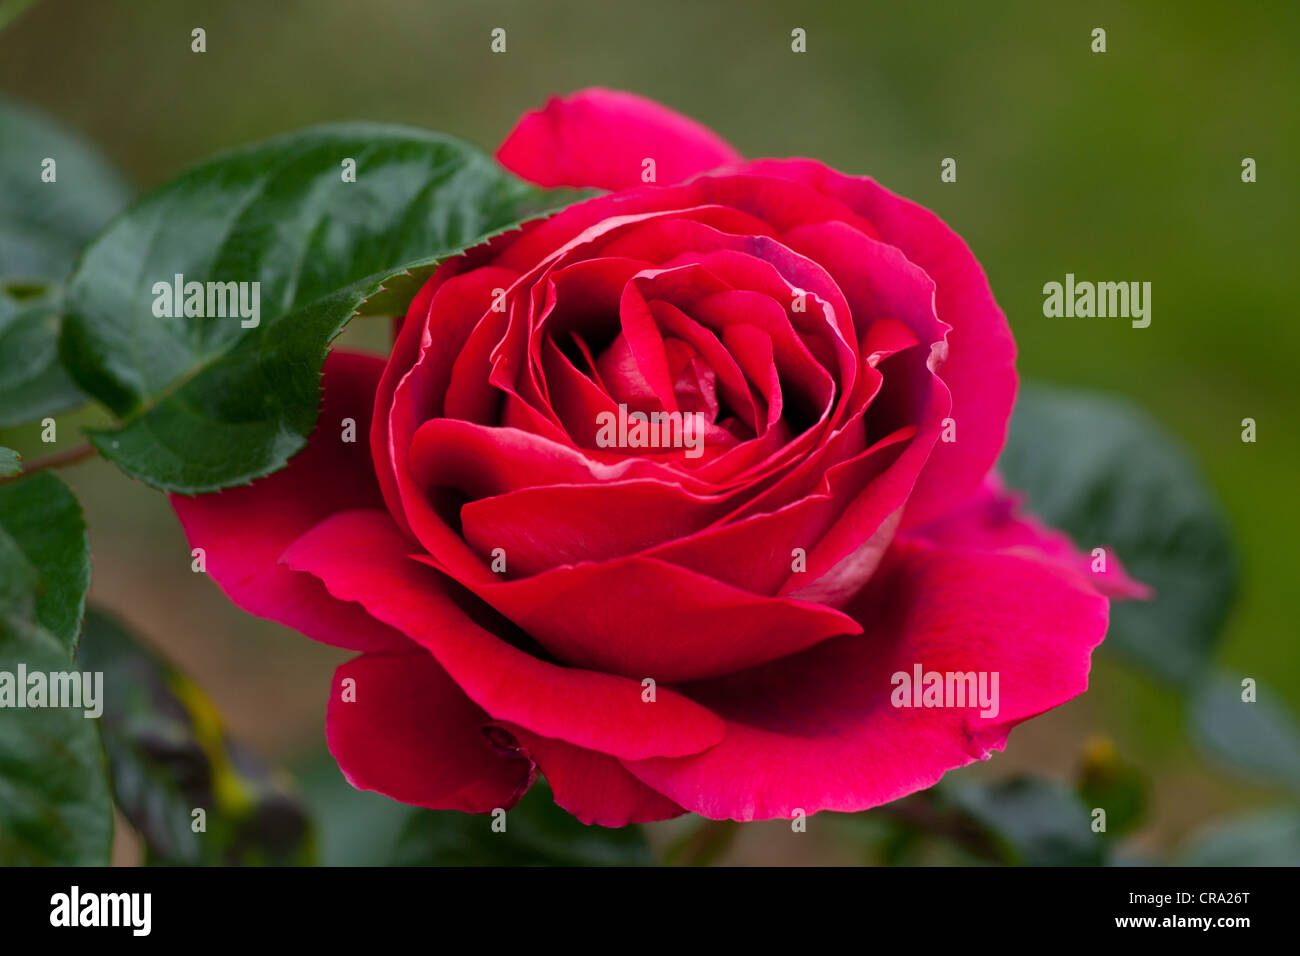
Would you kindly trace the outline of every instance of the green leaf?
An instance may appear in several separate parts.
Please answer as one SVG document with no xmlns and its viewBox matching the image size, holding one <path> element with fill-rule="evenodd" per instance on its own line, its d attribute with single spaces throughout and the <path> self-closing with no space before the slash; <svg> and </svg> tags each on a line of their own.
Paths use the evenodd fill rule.
<svg viewBox="0 0 1300 956">
<path fill-rule="evenodd" d="M 491 816 L 425 810 L 404 805 L 375 792 L 356 790 L 346 782 L 332 757 L 323 753 L 299 770 L 305 793 L 320 831 L 320 862 L 324 865 L 417 865 L 644 865 L 653 862 L 650 849 L 640 826 L 617 829 L 585 826 L 554 804 L 549 788 L 539 780 L 517 806 L 506 812 L 506 832 L 493 832 Z"/>
<path fill-rule="evenodd" d="M 87 399 L 64 370 L 58 357 L 59 313 L 54 295 L 43 295 L 21 299 L 0 290 L 0 429 L 35 420 L 84 404 Z"/>
<path fill-rule="evenodd" d="M 21 458 L 15 450 L 6 447 L 0 446 L 0 477 L 5 477 L 17 474 L 21 472 Z"/>
<path fill-rule="evenodd" d="M 414 282 L 443 258 L 534 212 L 542 194 L 502 170 L 491 158 L 452 138 L 426 131 L 374 124 L 341 124 L 304 130 L 210 160 L 142 199 L 88 247 L 72 279 L 60 355 L 78 383 L 121 418 L 120 428 L 92 437 L 100 451 L 130 474 L 161 488 L 195 494 L 249 481 L 278 469 L 305 444 L 318 412 L 320 368 L 329 342 L 354 314 L 398 313 L 404 309 Z M 177 274 L 186 282 L 258 282 L 258 326 L 244 329 L 240 317 L 155 317 L 155 283 L 172 284 Z M 356 182 L 343 182 L 341 163 L 356 160 Z M 403 287 L 401 302 L 381 293 L 391 281 Z"/>
<path fill-rule="evenodd" d="M 145 840 L 150 863 L 170 865 L 304 864 L 311 861 L 313 850 L 311 828 L 306 813 L 283 775 L 269 770 L 226 735 L 217 712 L 199 688 L 133 639 L 118 621 L 93 608 L 88 611 L 80 655 L 83 668 L 103 671 L 105 705 L 101 725 L 117 805 Z M 195 809 L 203 809 L 204 832 L 195 832 Z"/>
<path fill-rule="evenodd" d="M 39 580 L 39 573 L 13 538 L 0 525 L 0 615 L 33 622 L 35 613 L 35 595 Z"/>
<path fill-rule="evenodd" d="M 1191 721 L 1196 738 L 1212 754 L 1229 765 L 1259 778 L 1284 785 L 1300 794 L 1300 733 L 1294 719 L 1272 694 L 1262 687 L 1256 687 L 1256 700 L 1248 702 L 1242 699 L 1243 690 L 1240 681 L 1224 675 L 1217 675 L 1200 686 L 1189 704 Z"/>
<path fill-rule="evenodd" d="M 999 466 L 1010 486 L 1027 492 L 1029 508 L 1050 524 L 1068 531 L 1081 548 L 1113 547 L 1131 575 L 1156 589 L 1154 600 L 1114 602 L 1106 647 L 1171 682 L 1187 687 L 1204 672 L 1236 589 L 1236 562 L 1226 522 L 1192 462 L 1144 415 L 1127 404 L 1092 394 L 1037 386 L 1023 387 Z"/>
<path fill-rule="evenodd" d="M 85 684 L 72 668 L 71 648 L 75 643 L 86 582 L 77 568 L 85 556 L 85 534 L 75 500 L 54 476 L 37 475 L 0 488 L 0 865 L 107 865 L 111 843 L 112 814 L 102 750 L 95 722 L 85 715 L 95 704 L 79 698 Z M 52 706 L 55 690 L 77 694 L 78 707 Z M 57 636 L 41 625 L 49 620 L 64 630 Z M 74 566 L 70 569 L 58 566 L 60 558 Z"/>
<path fill-rule="evenodd" d="M 27 675 L 76 674 L 61 641 L 11 609 L 9 613 L 0 613 L 0 707 L 0 865 L 108 865 L 111 847 L 113 819 L 103 752 L 94 719 L 85 716 L 85 708 L 56 707 L 16 708 L 5 692 L 27 694 L 28 687 L 17 686 L 21 667 Z M 7 535 L 0 531 L 0 591 L 5 590 L 16 549 L 2 544 Z"/>
<path fill-rule="evenodd" d="M 361 791 L 350 785 L 342 775 L 334 758 L 327 751 L 313 756 L 310 760 L 294 769 L 316 828 L 318 852 L 317 861 L 321 866 L 384 866 L 390 863 L 402 834 L 412 817 L 420 811 L 373 791 Z"/>
<path fill-rule="evenodd" d="M 129 474 L 163 490 L 197 494 L 246 483 L 282 468 L 305 444 L 314 427 L 320 403 L 320 372 L 328 343 L 354 314 L 365 310 L 367 297 L 382 289 L 387 276 L 350 286 L 264 327 L 266 332 L 248 339 L 188 379 L 148 409 L 127 416 L 116 430 L 88 430 L 88 437 L 101 454 Z"/>
<path fill-rule="evenodd" d="M 130 193 L 111 166 L 87 143 L 33 111 L 0 98 L 0 236 L 0 428 L 33 421 L 85 403 L 86 398 L 63 369 L 58 359 L 59 305 L 56 285 L 66 277 L 82 248 L 130 200 Z M 42 181 L 43 161 L 53 159 L 54 182 Z"/>
<path fill-rule="evenodd" d="M 86 527 L 78 501 L 61 480 L 48 472 L 41 472 L 0 486 L 0 526 L 29 563 L 35 576 L 31 584 L 36 622 L 58 639 L 69 655 L 75 650 L 83 616 L 85 595 L 90 583 L 90 556 Z"/>
<path fill-rule="evenodd" d="M 63 279 L 86 243 L 130 200 L 129 191 L 113 168 L 91 147 L 74 134 L 25 107 L 0 98 L 0 190 L 0 285 Z M 42 181 L 42 163 L 47 158 L 55 160 L 55 182 Z"/>
<path fill-rule="evenodd" d="M 1219 825 L 1197 837 L 1180 860 L 1184 865 L 1206 867 L 1263 866 L 1293 867 L 1300 866 L 1300 814 L 1293 810 L 1257 813 Z"/>
<path fill-rule="evenodd" d="M 652 862 L 651 850 L 640 827 L 634 825 L 618 829 L 584 825 L 555 804 L 549 788 L 539 781 L 505 817 L 506 832 L 493 832 L 493 816 L 422 810 L 413 812 L 397 843 L 391 865 L 514 865 L 518 866 L 593 865 L 646 865 Z"/>
<path fill-rule="evenodd" d="M 962 810 L 991 831 L 1008 850 L 1012 861 L 1024 865 L 1101 865 L 1105 859 L 1105 848 L 1100 834 L 1091 831 L 1092 820 L 1088 810 L 1070 790 L 1050 781 L 1025 776 L 994 783 L 966 783 L 948 790 L 946 796 Z"/>
</svg>

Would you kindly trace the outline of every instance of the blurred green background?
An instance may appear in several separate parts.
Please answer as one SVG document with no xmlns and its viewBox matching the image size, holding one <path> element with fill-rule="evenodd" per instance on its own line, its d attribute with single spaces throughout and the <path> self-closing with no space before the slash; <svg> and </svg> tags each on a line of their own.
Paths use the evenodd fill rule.
<svg viewBox="0 0 1300 956">
<path fill-rule="evenodd" d="M 1229 674 L 1255 677 L 1300 712 L 1300 669 L 1295 544 L 1300 537 L 1297 479 L 1297 211 L 1300 207 L 1300 4 L 959 2 L 867 3 L 530 2 L 385 0 L 42 0 L 0 34 L 0 93 L 43 109 L 96 144 L 144 190 L 211 153 L 316 122 L 363 118 L 434 127 L 492 150 L 520 113 L 555 93 L 602 84 L 650 96 L 706 122 L 749 156 L 809 155 L 881 183 L 934 209 L 965 237 L 984 266 L 1019 343 L 1021 374 L 1030 379 L 1102 390 L 1134 400 L 1191 453 L 1222 503 L 1240 548 L 1243 584 L 1216 661 Z M 187 546 L 162 496 L 95 461 L 65 473 L 86 507 L 95 565 L 92 599 L 114 609 L 205 685 L 235 732 L 268 757 L 292 763 L 320 749 L 328 674 L 346 656 L 236 611 L 204 576 L 191 574 Z M 1031 767 L 1062 779 L 1073 772 L 1088 738 L 1101 733 L 1152 778 L 1151 816 L 1135 842 L 1140 849 L 1167 850 L 1214 817 L 1278 802 L 1278 791 L 1241 782 L 1198 754 L 1183 728 L 1180 698 L 1124 664 L 1102 657 L 1087 695 L 1013 732 L 1008 750 L 979 771 L 994 775 Z M 1070 271 L 1080 279 L 1151 281 L 1152 325 L 1136 330 L 1123 320 L 1043 318 L 1042 285 Z M 846 851 L 824 835 L 794 841 L 780 822 L 747 827 L 725 858 L 733 862 L 842 862 Z M 491 54 L 488 33 L 497 26 L 508 32 L 508 53 Z M 790 30 L 807 30 L 807 54 L 791 53 Z M 190 52 L 190 30 L 207 30 L 207 53 Z M 939 181 L 944 157 L 957 159 L 957 183 Z M 1258 443 L 1240 441 L 1244 417 L 1258 421 Z M 1258 182 L 1241 182 L 1242 158 L 1258 161 Z M 1107 53 L 1092 54 L 1090 31 L 1107 30 Z M 348 333 L 351 340 L 378 342 L 375 326 Z M 130 836 L 122 835 L 117 858 L 133 859 Z M 30 446 L 30 428 L 5 443 Z"/>
</svg>

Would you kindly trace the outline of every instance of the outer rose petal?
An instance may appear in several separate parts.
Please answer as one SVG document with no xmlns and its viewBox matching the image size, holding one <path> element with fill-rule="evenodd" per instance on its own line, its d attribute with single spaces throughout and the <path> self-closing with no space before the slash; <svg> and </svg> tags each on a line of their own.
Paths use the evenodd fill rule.
<svg viewBox="0 0 1300 956">
<path fill-rule="evenodd" d="M 285 469 L 249 485 L 197 497 L 169 496 L 192 548 L 204 548 L 207 572 L 236 605 L 249 612 L 282 623 L 324 643 L 360 651 L 408 650 L 412 644 L 396 631 L 374 620 L 356 605 L 333 600 L 317 579 L 282 566 L 278 560 L 287 546 L 332 513 L 349 508 L 383 507 L 369 450 L 363 442 L 341 442 L 341 419 L 354 418 L 360 436 L 368 432 L 376 387 L 384 364 L 379 358 L 336 349 L 324 362 L 324 407 L 306 448 L 292 459 Z"/>
<path fill-rule="evenodd" d="M 284 556 L 290 566 L 317 575 L 337 599 L 361 602 L 376 618 L 396 627 L 430 650 L 462 689 L 496 718 L 587 748 L 627 757 L 690 754 L 705 749 L 722 738 L 722 722 L 708 710 L 663 686 L 652 705 L 643 701 L 641 683 L 615 675 L 551 664 L 518 649 L 475 623 L 451 599 L 446 578 L 408 555 L 410 547 L 386 513 L 360 510 L 337 515 L 297 542 Z"/>
<path fill-rule="evenodd" d="M 697 122 L 651 100 L 630 93 L 591 87 L 564 98 L 551 97 L 543 108 L 525 114 L 497 151 L 497 161 L 516 174 L 543 187 L 592 187 L 615 190 L 642 185 L 643 159 L 654 158 L 657 183 L 670 185 L 717 167 L 739 163 L 743 157 L 719 136 Z"/>
<path fill-rule="evenodd" d="M 1004 551 L 1045 558 L 1073 571 L 1090 586 L 1109 597 L 1145 599 L 1153 596 L 1153 590 L 1128 576 L 1115 553 L 1107 552 L 1105 572 L 1092 572 L 1093 555 L 1081 553 L 1066 534 L 1046 526 L 1035 517 L 1021 512 L 1021 495 L 1007 493 L 997 475 L 991 475 L 977 494 L 944 517 L 915 530 L 914 535 L 947 547 L 983 551 Z"/>
<path fill-rule="evenodd" d="M 346 779 L 359 790 L 374 790 L 405 803 L 436 809 L 482 812 L 512 807 L 533 782 L 532 763 L 522 755 L 492 744 L 486 732 L 491 721 L 482 710 L 473 704 L 425 651 L 403 654 L 366 654 L 338 667 L 332 686 L 326 726 L 328 744 Z M 355 700 L 345 700 L 343 682 L 352 679 Z"/>
<path fill-rule="evenodd" d="M 1067 701 L 1086 689 L 1091 650 L 1104 638 L 1108 601 L 1064 572 L 1018 556 L 959 552 L 913 546 L 897 547 L 850 610 L 864 623 L 865 634 L 830 640 L 799 655 L 728 677 L 680 688 L 728 719 L 727 735 L 719 746 L 692 757 L 623 762 L 635 776 L 687 809 L 712 818 L 747 820 L 793 817 L 795 810 L 859 811 L 933 785 L 946 772 L 1002 748 L 1012 725 Z M 924 671 L 999 672 L 998 714 L 985 718 L 974 708 L 906 708 L 892 706 L 893 673 L 911 673 L 918 663 Z"/>
<path fill-rule="evenodd" d="M 550 784 L 556 803 L 584 824 L 611 827 L 664 820 L 686 812 L 680 806 L 648 787 L 627 771 L 617 759 L 559 741 L 542 737 L 510 724 L 501 724 L 501 729 L 507 732 L 535 764 Z"/>
</svg>

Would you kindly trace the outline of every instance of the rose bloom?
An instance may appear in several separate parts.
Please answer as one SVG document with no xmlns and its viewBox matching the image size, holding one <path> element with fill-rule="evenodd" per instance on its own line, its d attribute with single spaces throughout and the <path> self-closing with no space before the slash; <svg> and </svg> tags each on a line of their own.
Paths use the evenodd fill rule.
<svg viewBox="0 0 1300 956">
<path fill-rule="evenodd" d="M 238 606 L 359 654 L 336 671 L 325 724 L 330 748 L 350 783 L 412 805 L 475 812 L 511 807 L 541 773 L 559 804 L 583 822 L 614 826 L 683 814 L 750 820 L 869 808 L 932 785 L 946 772 L 1002 749 L 1012 727 L 1081 693 L 1108 619 L 1108 597 L 1142 593 L 1112 558 L 1098 574 L 1067 539 L 1021 514 L 990 472 L 1004 440 L 1016 389 L 1014 339 L 967 245 L 933 214 L 874 183 L 805 159 L 747 161 L 711 131 L 657 104 L 626 93 L 589 89 L 525 115 L 497 153 L 503 166 L 541 186 L 597 187 L 608 192 L 496 238 L 441 265 L 410 304 L 388 360 L 336 349 L 325 361 L 323 411 L 309 444 L 284 470 L 241 489 L 172 501 L 193 547 L 206 548 L 208 572 Z M 914 706 L 893 676 L 923 672 L 998 674 L 997 706 Z M 599 422 L 634 413 L 688 416 L 700 424 L 694 449 L 666 443 L 611 446 Z M 345 417 L 370 441 L 341 441 Z"/>
</svg>

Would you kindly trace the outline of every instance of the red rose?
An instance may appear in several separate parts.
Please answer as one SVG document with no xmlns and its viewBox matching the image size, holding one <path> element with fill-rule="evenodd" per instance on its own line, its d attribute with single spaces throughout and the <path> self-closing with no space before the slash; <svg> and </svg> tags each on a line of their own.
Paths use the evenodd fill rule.
<svg viewBox="0 0 1300 956">
<path fill-rule="evenodd" d="M 1004 440 L 1016 387 L 1012 335 L 969 248 L 933 214 L 877 185 L 806 160 L 748 161 L 693 121 L 632 95 L 591 89 L 525 116 L 497 154 L 508 169 L 543 186 L 597 186 L 611 191 L 445 262 L 412 301 L 388 361 L 336 350 L 325 364 L 323 413 L 309 446 L 284 470 L 249 487 L 173 502 L 193 545 L 207 548 L 208 571 L 240 606 L 362 655 L 337 670 L 326 723 L 330 747 L 350 782 L 411 804 L 480 812 L 512 805 L 541 771 L 561 805 L 583 821 L 615 826 L 690 812 L 745 820 L 871 807 L 933 784 L 945 772 L 1003 747 L 1011 727 L 1080 693 L 1107 622 L 1107 595 L 1139 592 L 1118 568 L 1096 576 L 1065 539 L 1020 516 L 988 475 Z M 342 418 L 370 431 L 370 445 L 340 441 Z"/>
</svg>

